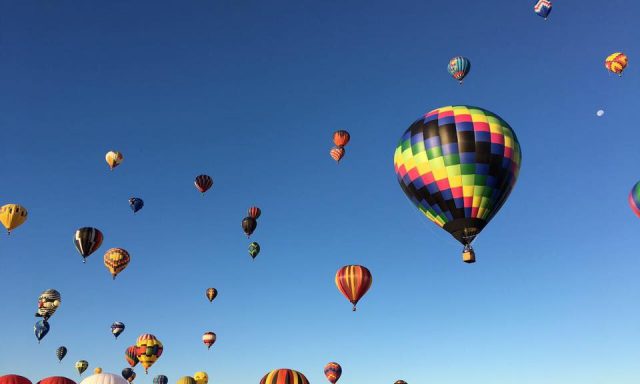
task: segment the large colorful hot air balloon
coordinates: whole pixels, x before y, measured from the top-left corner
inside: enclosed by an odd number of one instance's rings
[[[261,380],[259,384],[284,384],[282,383],[291,384],[310,384],[305,375],[297,371],[290,369],[275,369],[266,374]]]
[[[259,207],[253,206],[248,209],[248,217],[250,217],[256,220],[261,216],[261,211]]]
[[[117,339],[120,334],[125,330],[125,324],[121,322],[115,321],[117,322],[112,323],[111,328],[112,333],[115,337]]]
[[[50,329],[50,327],[47,321],[45,320],[40,320],[35,323],[34,328],[34,333],[38,341],[38,343],[46,336]]]
[[[51,376],[53,377],[48,377],[41,380],[36,383],[38,384],[76,384],[76,382],[68,378],[60,376]]]
[[[324,368],[324,373],[330,383],[335,384],[339,379],[342,373],[342,369],[340,365],[338,363],[334,362],[329,362]]]
[[[460,84],[462,84],[463,80],[469,72],[471,67],[470,61],[468,58],[461,56],[457,56],[449,60],[448,71],[453,78],[459,81]]]
[[[213,183],[213,179],[210,176],[203,174],[196,176],[194,183],[197,189],[203,194],[212,187]]]
[[[133,345],[128,347],[125,351],[125,358],[127,362],[131,367],[135,367],[138,363],[139,361],[137,357],[137,349],[135,345]]]
[[[148,369],[155,363],[162,354],[163,350],[163,346],[160,340],[157,339],[154,335],[150,334],[143,334],[138,337],[136,344],[136,355],[140,363],[145,369],[145,373],[148,373]]]
[[[79,374],[82,375],[83,372],[85,372],[89,365],[89,363],[85,360],[80,360],[75,363],[75,367]]]
[[[249,246],[248,251],[253,260],[254,259],[255,259],[260,252],[260,246],[257,242],[253,242],[249,244]]]
[[[628,57],[624,53],[620,52],[616,52],[608,56],[605,60],[605,67],[610,71],[621,76],[623,71],[627,67],[628,63]]]
[[[217,297],[218,293],[218,291],[214,288],[208,288],[206,291],[206,295],[207,299],[211,302]]]
[[[95,228],[91,227],[83,227],[78,229],[75,233],[74,238],[74,243],[78,251],[83,258],[83,263],[86,262],[86,258],[98,249],[101,245],[103,241],[103,235],[101,231]]]
[[[210,331],[203,333],[202,339],[203,343],[210,349],[211,346],[215,343],[217,338],[215,333]]]
[[[123,154],[117,151],[110,151],[105,155],[105,159],[111,170],[115,168],[119,165],[120,165],[123,160]]]
[[[447,106],[429,112],[412,124],[401,137],[394,156],[394,165],[400,186],[407,196],[427,218],[448,232],[457,240],[464,245],[463,260],[468,263],[475,262],[475,257],[471,243],[503,205],[514,187],[521,165],[521,148],[514,131],[505,121],[496,114],[480,108],[468,106]]]
[[[638,182],[632,188],[628,197],[628,201],[631,208],[635,214],[639,217],[640,217],[640,182]]]
[[[60,363],[65,356],[66,356],[67,352],[67,348],[64,346],[60,346],[56,351],[56,355],[59,360]]]
[[[200,372],[196,372],[193,377],[197,384],[208,384],[208,382],[209,378],[207,373],[202,371],[198,371]]]
[[[153,380],[153,384],[168,384],[168,380],[167,376],[163,375],[157,375]]]
[[[28,214],[27,210],[23,206],[16,204],[6,204],[0,208],[0,221],[7,230],[8,234],[14,229],[18,227],[24,223],[27,219]]]
[[[334,161],[335,160],[338,164],[343,157],[344,157],[345,153],[345,149],[342,147],[333,147],[330,151],[330,155]]]
[[[99,373],[90,376],[82,380],[80,384],[130,384],[120,375],[108,373]]]
[[[538,0],[534,6],[534,12],[541,17],[542,17],[546,20],[552,9],[552,2],[548,0]]]
[[[13,374],[9,374],[9,375],[0,376],[0,384],[32,384],[30,380],[22,376]]]
[[[130,384],[135,379],[136,375],[136,374],[132,368],[124,368],[121,373],[123,378],[127,380]]]
[[[49,319],[56,311],[59,307],[61,303],[61,295],[57,290],[53,289],[47,289],[41,293],[38,299],[38,308],[35,317],[43,317],[45,321]]]
[[[366,293],[372,285],[372,276],[370,272],[366,267],[359,265],[347,265],[338,270],[335,277],[335,283],[340,292],[353,304],[353,311],[356,311],[356,306],[358,302]]]
[[[130,207],[134,213],[135,214],[136,213],[143,208],[144,204],[144,202],[141,198],[133,197],[128,200],[129,202]]]
[[[197,384],[194,378],[189,376],[184,376],[180,378],[179,378],[176,384]]]
[[[346,146],[349,143],[350,139],[350,133],[344,130],[339,130],[333,133],[333,141],[336,147],[342,147]]]
[[[257,221],[253,218],[249,217],[245,217],[242,221],[242,227],[247,237],[250,237],[251,235],[255,230],[257,226]]]
[[[121,248],[111,248],[105,253],[104,258],[104,264],[111,274],[113,279],[115,280],[116,276],[125,269],[128,265],[130,261],[130,257],[129,253],[125,250]]]

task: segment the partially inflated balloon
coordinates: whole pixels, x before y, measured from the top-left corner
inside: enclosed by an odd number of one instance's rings
[[[137,357],[137,349],[135,345],[133,345],[128,347],[125,351],[125,358],[127,362],[131,367],[135,367],[138,363],[139,361]]]
[[[144,204],[144,202],[141,198],[133,197],[129,199],[129,203],[130,207],[134,213],[135,214],[136,213],[143,208]]]
[[[608,56],[605,60],[605,67],[610,71],[621,76],[623,71],[627,67],[628,63],[628,57],[624,53],[620,52],[616,52]]]
[[[176,384],[197,384],[194,378],[193,377],[185,376],[180,378],[179,378]]]
[[[216,342],[217,337],[215,333],[208,331],[210,332],[205,332],[202,338],[203,343],[210,349],[212,345]]]
[[[114,322],[113,324],[112,322],[111,329],[112,333],[115,337],[117,339],[120,334],[125,330],[125,324],[121,322]]]
[[[213,179],[210,176],[203,174],[196,176],[194,183],[197,189],[203,194],[212,187],[213,183]]]
[[[261,215],[261,209],[255,206],[253,206],[248,209],[248,216],[252,218],[257,220]]]
[[[135,379],[136,375],[132,368],[124,368],[121,373],[124,379],[125,379],[130,383]]]
[[[38,308],[35,317],[42,317],[47,320],[55,313],[61,304],[61,295],[57,290],[53,289],[47,289],[41,293],[38,299]]]
[[[60,346],[56,351],[56,355],[59,361],[60,363],[65,356],[66,356],[67,352],[67,348],[64,346]]]
[[[83,227],[78,229],[75,233],[74,238],[74,243],[78,251],[83,258],[83,263],[86,262],[86,258],[98,249],[101,245],[103,241],[103,235],[101,231],[95,228],[91,227]]]
[[[111,170],[112,170],[119,165],[120,165],[123,160],[123,154],[117,151],[110,151],[105,155],[105,159]]]
[[[260,246],[257,242],[253,242],[249,244],[249,246],[248,251],[253,260],[260,252]]]
[[[9,233],[14,229],[18,227],[24,223],[27,219],[28,214],[27,210],[23,206],[16,204],[6,204],[0,208],[0,221]]]
[[[324,373],[330,383],[335,384],[339,379],[342,373],[342,369],[340,365],[338,363],[334,362],[329,362],[324,368]]]
[[[345,153],[345,149],[342,147],[335,147],[330,150],[330,155],[334,161],[335,160],[338,164],[343,157],[344,157]]]
[[[50,327],[47,321],[45,320],[40,320],[35,323],[34,328],[34,333],[38,341],[38,343],[46,336],[50,329]]]
[[[276,369],[268,373],[261,379],[260,384],[310,384],[305,375],[297,371],[290,369]]]
[[[547,0],[538,0],[534,6],[534,12],[538,15],[542,17],[546,20],[552,9],[552,5],[551,1]]]
[[[105,253],[104,258],[104,264],[111,274],[113,279],[121,272],[127,267],[130,261],[130,257],[129,253],[125,250],[121,248],[111,248]]]
[[[193,377],[197,384],[208,384],[208,382],[209,378],[207,373],[202,371],[198,371],[200,372],[196,372]]]
[[[350,140],[350,133],[344,130],[339,130],[333,133],[333,141],[336,147],[343,147],[347,145],[348,144]]]
[[[640,182],[638,182],[632,188],[628,197],[628,201],[631,208],[634,213],[639,217],[640,217]]]
[[[255,230],[257,226],[257,221],[253,218],[249,217],[245,217],[242,221],[242,226],[243,230],[247,236],[248,237],[252,236],[251,235]]]
[[[519,173],[521,161],[521,148],[514,131],[499,115],[480,108],[467,106],[447,106],[429,112],[414,122],[401,137],[394,155],[394,166],[400,186],[406,195],[427,218],[448,232],[464,246],[463,257],[464,262],[474,262],[475,258],[470,244],[500,209],[513,189]]]
[[[206,291],[206,295],[207,299],[211,302],[217,297],[218,293],[218,291],[214,288],[208,288]]]
[[[366,267],[359,265],[347,265],[338,270],[335,277],[335,283],[340,292],[353,304],[353,311],[356,311],[356,306],[358,302],[366,293],[372,285],[372,276],[370,272]]]
[[[162,354],[163,350],[163,346],[161,342],[154,335],[150,334],[144,334],[139,336],[136,343],[136,355],[140,363],[145,369],[145,373],[148,373],[148,369],[155,363]]]
[[[51,376],[53,377],[48,377],[41,380],[36,383],[38,384],[76,384],[76,382],[68,378],[60,376]]]
[[[168,384],[168,380],[167,376],[163,375],[157,375],[153,380],[153,384]]]
[[[448,71],[452,77],[462,83],[464,78],[466,77],[469,72],[471,67],[470,60],[465,57],[461,56],[453,57],[449,62],[448,67]]]
[[[85,372],[89,365],[89,363],[85,360],[80,360],[75,363],[75,367],[79,374],[82,375],[83,372]]]

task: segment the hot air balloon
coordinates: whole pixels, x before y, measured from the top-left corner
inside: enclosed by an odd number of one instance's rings
[[[37,317],[43,317],[45,321],[49,319],[56,311],[59,307],[61,303],[61,295],[57,290],[53,289],[47,289],[41,293],[38,299],[38,309],[35,315]]]
[[[75,233],[74,238],[74,243],[78,251],[83,258],[83,263],[86,262],[86,258],[98,249],[101,245],[103,241],[103,235],[101,231],[95,228],[91,227],[83,227],[78,229]]]
[[[542,17],[546,20],[552,9],[552,2],[548,0],[538,0],[534,6],[534,12],[538,15]]]
[[[347,265],[338,270],[335,277],[335,282],[338,289],[353,305],[353,311],[356,311],[356,306],[358,302],[366,293],[372,285],[372,276],[370,272],[366,267],[358,265]]]
[[[121,248],[111,248],[105,253],[104,258],[104,264],[111,274],[115,281],[116,276],[126,268],[130,261],[130,257],[129,253],[125,250]]]
[[[335,384],[339,379],[342,373],[342,369],[340,365],[338,363],[334,362],[329,362],[324,368],[324,373],[330,383]]]
[[[407,382],[403,380],[398,380],[393,384],[407,384]]]
[[[349,143],[350,139],[350,133],[344,130],[339,130],[333,133],[333,141],[336,147],[342,147],[346,146]]]
[[[462,84],[463,80],[469,72],[471,67],[470,61],[468,58],[461,56],[457,56],[449,60],[448,71],[453,78],[459,81],[460,84]]]
[[[333,147],[330,151],[330,155],[338,164],[343,157],[344,157],[345,153],[345,149],[342,147]]]
[[[66,356],[67,352],[67,348],[64,346],[60,346],[56,351],[56,355],[59,360],[60,363],[65,356]]]
[[[468,106],[447,106],[429,112],[412,124],[401,137],[394,156],[394,165],[400,186],[407,196],[427,218],[448,232],[464,246],[463,261],[473,264],[475,257],[471,243],[503,205],[515,185],[521,165],[521,148],[514,131],[508,124],[496,114],[480,108]]]
[[[120,375],[108,373],[99,373],[90,376],[82,380],[80,384],[130,384]]]
[[[260,217],[261,213],[261,209],[255,206],[253,206],[248,209],[248,217],[252,218],[256,220]]]
[[[249,246],[248,251],[253,260],[260,252],[260,246],[257,242],[253,242],[249,244]]]
[[[185,376],[178,379],[177,384],[197,384],[197,383],[193,377]]]
[[[202,371],[198,371],[200,372],[196,372],[193,377],[197,384],[208,384],[208,382],[209,378],[207,373]]]
[[[75,367],[80,375],[82,375],[83,372],[85,372],[89,365],[89,363],[85,360],[80,360],[75,363]]]
[[[196,176],[194,183],[197,189],[203,194],[212,187],[213,183],[213,179],[210,176],[203,174]]]
[[[93,372],[95,373],[93,374],[99,374],[103,372],[103,371],[101,367],[96,367],[98,368],[95,368]]]
[[[41,380],[36,383],[38,384],[76,384],[76,382],[68,378],[60,376],[51,376],[53,377],[48,377]]]
[[[138,337],[136,344],[136,355],[140,363],[145,369],[145,373],[148,373],[148,369],[153,365],[162,354],[163,350],[163,346],[161,342],[154,335],[150,334],[143,334]]]
[[[640,182],[638,182],[632,188],[628,197],[628,201],[631,208],[635,214],[639,217],[640,217]]]
[[[253,218],[249,217],[245,217],[242,221],[242,227],[247,237],[250,237],[251,235],[255,230],[257,226],[257,221]]]
[[[210,349],[211,346],[215,343],[216,339],[217,338],[215,333],[208,331],[210,332],[205,332],[202,338],[203,343]]]
[[[18,227],[24,223],[27,219],[28,214],[27,210],[23,206],[16,204],[6,204],[0,208],[0,221],[7,230],[8,234],[14,229]]]
[[[278,384],[285,383],[306,384],[310,384],[305,375],[297,371],[290,369],[275,369],[266,374],[261,380],[259,384]]]
[[[135,367],[138,363],[139,361],[137,357],[137,349],[135,345],[133,345],[128,347],[125,351],[125,358],[127,362],[131,367]]]
[[[13,374],[9,374],[9,375],[0,376],[0,384],[32,384],[30,380],[22,376]]]
[[[167,376],[161,375],[157,375],[153,380],[153,384],[168,384],[168,380]]]
[[[111,329],[112,333],[115,337],[117,339],[120,334],[125,330],[125,324],[121,322],[117,322],[117,321],[113,323],[112,322]]]
[[[115,168],[119,165],[120,165],[123,160],[123,154],[117,151],[110,151],[106,153],[105,159],[111,170]]]
[[[620,52],[616,52],[608,56],[605,60],[605,67],[610,71],[621,76],[623,71],[627,67],[628,63],[628,57],[624,53]]]
[[[143,208],[144,204],[144,202],[141,198],[133,197],[128,200],[129,202],[130,207],[134,213],[135,214],[136,213]]]
[[[214,288],[208,288],[206,291],[206,296],[211,303],[217,296],[218,294],[218,291]]]
[[[136,374],[132,368],[126,368],[122,370],[122,377],[128,381],[130,384],[135,379],[136,375]]]
[[[38,341],[38,343],[46,336],[50,329],[49,323],[45,320],[40,320],[35,323],[34,328],[34,333]]]

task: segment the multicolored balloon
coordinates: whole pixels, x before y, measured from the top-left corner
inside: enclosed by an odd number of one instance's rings
[[[414,122],[401,137],[394,155],[394,165],[400,186],[406,195],[428,219],[448,232],[464,246],[463,260],[468,263],[476,262],[471,243],[502,207],[516,183],[522,159],[521,148],[514,131],[507,122],[492,112],[476,107],[460,105],[442,107],[429,112]]]
[[[249,239],[251,235],[255,230],[257,226],[257,222],[254,218],[250,217],[245,217],[242,221],[242,226],[243,230]]]
[[[38,341],[38,343],[47,335],[50,329],[49,323],[45,320],[40,320],[35,323],[34,328],[34,333]]]
[[[27,220],[28,214],[27,210],[23,206],[16,204],[6,204],[0,208],[0,221],[7,230],[8,234],[10,234],[12,230],[20,226]]]
[[[84,227],[77,229],[74,235],[74,243],[78,251],[81,255],[83,259],[83,263],[86,263],[86,258],[97,250],[101,245],[103,241],[103,235],[101,231],[95,228],[91,227]]]
[[[22,376],[13,374],[9,374],[9,375],[0,376],[0,384],[32,384],[30,380]]]
[[[136,366],[137,365],[139,361],[137,355],[137,349],[135,345],[133,345],[128,347],[125,351],[125,358],[127,362],[132,368]]]
[[[89,363],[85,360],[80,360],[75,363],[75,367],[79,374],[82,375],[82,373],[86,371],[89,366]]]
[[[464,79],[470,71],[471,65],[470,60],[465,57],[461,56],[457,56],[449,60],[448,71],[453,78],[459,81],[460,84],[462,84]]]
[[[210,331],[207,332],[206,331],[202,337],[203,344],[204,343],[210,350],[210,348],[216,341],[217,337],[215,333]]]
[[[130,384],[135,379],[136,375],[135,371],[131,368],[124,368],[121,373],[123,378],[127,380]]]
[[[64,346],[59,346],[56,351],[56,355],[59,361],[60,363],[66,355],[67,353],[67,348]]]
[[[253,206],[248,209],[248,217],[250,217],[256,220],[261,216],[261,212],[260,208],[256,207],[257,206]]]
[[[338,164],[343,157],[344,157],[345,153],[345,149],[342,147],[333,147],[330,151],[330,155],[334,161],[335,160]]]
[[[359,300],[365,295],[372,285],[372,276],[370,272],[366,267],[359,265],[347,265],[338,270],[335,277],[335,283],[338,289],[353,305],[353,311],[356,311],[356,306]]]
[[[253,242],[249,244],[249,246],[248,251],[250,256],[254,259],[257,257],[260,252],[260,246],[257,242]]]
[[[154,335],[150,334],[143,334],[138,337],[136,344],[136,356],[141,364],[145,369],[145,373],[148,373],[148,369],[161,357],[163,350],[163,346],[160,340],[157,339]]]
[[[639,182],[634,185],[629,194],[628,199],[629,204],[634,213],[639,217],[640,217],[640,182]]]
[[[338,381],[341,376],[342,372],[342,368],[341,367],[338,363],[334,362],[329,362],[324,368],[324,373],[330,383],[334,384]]]
[[[135,213],[136,213],[144,207],[144,202],[141,198],[133,197],[128,200],[129,202],[130,207],[135,215]]]
[[[167,376],[163,375],[156,375],[153,380],[153,384],[168,384],[168,380]]]
[[[209,378],[207,373],[202,371],[198,371],[200,372],[196,372],[193,377],[197,384],[208,384],[208,382]]]
[[[48,377],[41,380],[36,383],[38,384],[76,384],[76,382],[68,378],[60,376],[51,376],[53,377]]]
[[[113,279],[115,280],[116,276],[125,269],[128,265],[130,261],[130,257],[129,253],[125,250],[121,248],[111,248],[105,253],[104,258],[104,264],[111,274]]]
[[[605,66],[609,71],[622,76],[622,72],[624,71],[628,64],[628,57],[624,53],[620,52],[616,52],[608,56],[605,60]]]
[[[546,20],[552,9],[552,2],[548,0],[538,0],[534,6],[534,12],[541,17],[542,17]]]
[[[343,147],[347,145],[349,143],[350,139],[350,135],[348,131],[344,130],[339,130],[333,133],[333,141],[336,147]]]
[[[211,302],[217,297],[218,293],[218,291],[214,288],[208,288],[206,291],[206,295],[207,299]]]
[[[123,156],[121,152],[115,151],[110,151],[105,155],[105,159],[110,168],[110,170],[112,170],[121,164],[123,160]]]
[[[309,384],[309,382],[305,376],[305,375],[297,371],[290,369],[275,369],[266,374],[261,380],[259,384],[280,384],[284,383],[291,384]]]
[[[121,322],[115,321],[117,322],[112,323],[111,328],[112,333],[115,337],[117,339],[120,334],[125,330],[125,324]]]
[[[61,295],[57,290],[53,289],[47,289],[41,293],[38,299],[38,308],[35,316],[44,318],[45,321],[49,319],[57,310],[61,303]]]
[[[194,183],[197,189],[203,194],[213,186],[213,180],[210,176],[203,174],[196,176]]]

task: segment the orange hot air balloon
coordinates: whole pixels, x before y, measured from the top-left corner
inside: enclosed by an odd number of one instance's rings
[[[347,265],[338,270],[335,277],[335,282],[338,289],[353,305],[353,311],[356,311],[356,305],[358,302],[366,293],[372,285],[372,276],[370,272],[366,267],[358,265]]]
[[[343,157],[344,157],[345,153],[345,149],[342,147],[335,147],[330,150],[330,155],[338,164]]]
[[[195,179],[194,184],[199,191],[203,194],[213,186],[213,180],[210,176],[205,174],[200,174],[202,175],[198,175]]]
[[[148,373],[148,369],[157,361],[162,354],[163,350],[163,346],[161,342],[154,335],[150,334],[144,334],[139,336],[136,343],[136,356],[141,364],[145,369],[145,373]]]
[[[212,345],[216,342],[217,337],[215,333],[213,332],[205,332],[202,338],[203,343],[210,349]]]
[[[342,372],[342,370],[341,365],[335,362],[330,362],[324,367],[324,371],[325,375],[330,383],[335,384],[340,379]]]
[[[624,53],[620,52],[616,52],[608,56],[605,60],[605,67],[610,71],[621,76],[623,71],[627,67],[628,63],[628,57]]]
[[[121,248],[111,248],[105,253],[104,258],[104,264],[111,274],[114,280],[120,272],[121,272],[127,267],[130,261],[130,257],[129,253],[125,250]]]
[[[137,365],[139,361],[137,357],[137,349],[135,345],[133,345],[128,347],[125,351],[125,358],[127,362],[132,368],[136,366]]]
[[[347,131],[343,130],[339,130],[335,132],[334,131],[333,138],[334,144],[338,147],[343,147],[347,145],[349,143],[350,139],[350,135]]]

